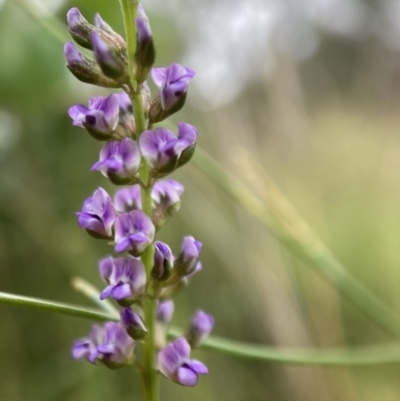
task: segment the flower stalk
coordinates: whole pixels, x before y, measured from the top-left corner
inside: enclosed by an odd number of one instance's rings
[[[131,87],[128,93],[132,103],[136,126],[136,136],[138,140],[141,134],[146,130],[146,124],[141,89],[142,85],[137,83],[134,76],[134,69],[133,65],[136,49],[136,38],[137,34],[135,21],[138,13],[138,6],[139,2],[134,0],[120,0],[124,23],[128,52],[129,79]],[[147,340],[144,344],[144,349],[143,366],[141,371],[145,397],[146,401],[159,401],[159,383],[156,367],[155,327],[156,311],[156,300],[146,296],[144,303],[144,319],[148,332]],[[143,157],[139,173],[142,184],[141,191],[142,211],[151,218],[152,216],[152,200],[151,196],[152,188],[149,181],[149,169],[146,161]],[[150,293],[152,290],[150,280],[153,263],[154,247],[151,243],[145,250],[141,257],[141,259],[145,267],[148,279],[147,289]]]

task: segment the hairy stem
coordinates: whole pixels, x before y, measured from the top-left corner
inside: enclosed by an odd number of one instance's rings
[[[128,48],[128,56],[130,80],[132,89],[130,95],[133,107],[136,126],[136,136],[137,140],[146,128],[146,121],[143,106],[141,91],[141,86],[135,81],[133,64],[136,48],[136,19],[138,4],[138,0],[120,0],[124,21],[126,37]],[[146,401],[159,401],[159,389],[156,365],[155,327],[156,309],[156,301],[149,297],[144,302],[145,321],[148,332],[148,336],[144,346],[143,367],[142,371],[144,391]],[[147,162],[142,158],[140,173],[141,180],[144,185],[141,187],[142,209],[150,218],[152,214],[151,185],[149,185],[149,174]],[[146,270],[149,281],[153,262],[154,246],[151,245],[146,248],[141,258]],[[152,288],[147,288],[151,292]]]

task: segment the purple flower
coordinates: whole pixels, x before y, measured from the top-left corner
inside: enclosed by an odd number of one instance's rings
[[[180,202],[180,197],[184,191],[184,186],[177,181],[172,179],[164,180],[157,181],[153,188],[152,193],[152,199],[156,206],[157,205],[163,204],[165,208],[167,208],[179,202]]]
[[[123,304],[131,304],[144,294],[146,287],[146,272],[143,263],[138,259],[132,257],[124,258],[119,258],[113,259],[110,255],[99,262],[99,271],[102,278],[108,285],[102,292],[100,295],[101,300],[110,297]]]
[[[155,228],[150,218],[145,213],[135,210],[128,213],[121,214],[117,217],[115,223],[115,241],[116,243],[115,250],[118,254],[127,251],[134,256],[139,256],[153,240],[155,235]]]
[[[157,229],[161,228],[180,208],[181,203],[180,196],[184,191],[184,187],[178,182],[174,180],[160,180],[162,181],[157,181],[152,190],[153,212],[152,219]]]
[[[163,242],[157,241],[155,242],[154,261],[154,266],[152,270],[152,276],[157,280],[165,280],[169,277],[173,264],[174,258],[171,250],[169,246]]]
[[[133,113],[133,109],[131,101],[127,93],[123,92],[120,92],[113,95],[116,97],[119,104],[121,114],[122,113]]]
[[[110,239],[112,236],[112,228],[116,218],[116,214],[110,197],[103,188],[98,188],[93,194],[93,196],[86,199],[83,205],[81,212],[77,212],[79,227],[83,228],[91,235],[96,238]]]
[[[91,35],[91,42],[95,58],[104,74],[110,78],[117,79],[125,75],[126,75],[126,65],[120,55],[118,55],[118,48],[112,47],[107,43],[103,40],[99,33],[93,32]]]
[[[110,134],[117,128],[119,117],[119,104],[116,96],[112,94],[107,97],[94,97],[90,98],[88,108],[81,104],[70,107],[68,113],[73,122],[73,125],[85,128],[98,139],[105,140],[110,139]]]
[[[136,340],[140,340],[144,339],[147,335],[147,329],[144,323],[142,318],[134,311],[130,307],[126,307],[121,309],[120,315],[121,323],[126,329],[128,333],[132,338]]]
[[[75,360],[85,359],[92,363],[100,364],[104,364],[108,367],[114,369],[126,365],[132,357],[135,343],[120,323],[108,322],[103,327],[98,325],[93,325],[89,337],[76,341],[72,347],[72,355]]]
[[[91,171],[97,170],[101,171],[103,175],[109,177],[112,182],[118,185],[121,184],[128,184],[134,177],[140,168],[141,157],[139,148],[136,142],[130,138],[125,138],[120,141],[111,141],[106,143],[102,148],[100,152],[100,160],[92,166]]]
[[[189,360],[191,348],[185,337],[180,337],[160,351],[158,358],[159,369],[164,376],[177,383],[182,385],[192,387],[197,384],[199,374],[208,374],[208,369],[203,363],[197,360]]]
[[[162,324],[167,326],[170,322],[172,318],[174,311],[174,302],[171,300],[167,300],[159,303],[157,307],[157,321]]]
[[[197,138],[197,131],[195,127],[185,123],[178,124],[178,138],[169,130],[165,128],[158,128],[153,131],[148,129],[140,136],[139,143],[142,154],[151,168],[155,170],[154,174],[164,174],[169,173],[189,161],[193,154]]]
[[[128,188],[124,188],[116,192],[114,198],[114,202],[115,208],[118,213],[125,213],[129,212],[133,210],[142,210],[141,196],[140,185],[136,184]]]
[[[156,85],[161,88],[160,96],[162,109],[166,111],[173,108],[186,94],[189,81],[194,77],[195,73],[193,70],[184,67],[175,63],[170,66],[165,68],[152,68],[152,77]]]
[[[213,316],[200,310],[199,309],[193,317],[189,331],[186,337],[191,347],[194,348],[201,346],[206,341],[214,326],[215,322]]]
[[[181,269],[185,276],[189,275],[191,273],[195,270],[199,257],[202,246],[201,242],[196,240],[191,236],[186,236],[183,240],[181,252],[176,262],[175,268]]]

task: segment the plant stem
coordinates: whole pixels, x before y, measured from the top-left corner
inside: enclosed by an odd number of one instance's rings
[[[246,211],[254,216],[271,231],[278,240],[291,252],[316,270],[325,278],[336,286],[341,293],[356,305],[368,316],[396,338],[400,338],[400,318],[398,314],[349,273],[345,268],[335,257],[310,228],[276,186],[257,165],[244,155],[240,159],[242,170],[246,172],[246,177],[252,188],[248,188],[203,150],[197,146],[193,160],[196,165],[243,207]]]
[[[400,345],[395,343],[384,345],[357,347],[348,349],[342,348],[325,350],[317,349],[293,349],[259,345],[230,340],[210,335],[203,348],[242,358],[255,359],[266,362],[303,365],[340,366],[355,365],[359,366],[381,364],[400,363]],[[113,313],[106,313],[99,310],[41,299],[0,292],[0,304],[56,313],[85,318],[96,321],[119,321],[119,317]],[[181,336],[183,331],[177,328],[171,328],[168,335],[173,338]]]
[[[128,51],[128,58],[131,89],[130,96],[133,107],[136,126],[136,138],[138,139],[146,128],[146,121],[142,102],[141,87],[135,80],[133,63],[136,49],[136,19],[138,4],[138,0],[120,0],[123,15]],[[156,357],[155,334],[156,301],[149,297],[144,300],[144,307],[145,321],[148,332],[148,336],[144,346],[143,367],[142,371],[145,399],[147,401],[159,401],[159,390],[157,370],[155,363]],[[147,162],[142,158],[140,173],[141,180],[145,187],[141,187],[142,210],[150,217],[152,216],[151,184],[149,186],[149,174]],[[150,283],[151,271],[153,264],[154,247],[152,243],[144,252],[141,259],[146,269],[148,281]],[[153,290],[149,284],[148,291]]]

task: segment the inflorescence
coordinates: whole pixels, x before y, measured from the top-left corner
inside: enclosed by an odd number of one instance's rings
[[[164,68],[153,68],[156,52],[148,18],[139,3],[136,25],[137,36],[134,60],[129,60],[127,44],[97,13],[94,26],[84,18],[77,8],[72,8],[67,15],[69,32],[77,44],[93,52],[94,60],[82,54],[73,42],[68,42],[64,48],[67,66],[74,76],[84,82],[107,88],[121,88],[122,92],[90,98],[88,106],[74,105],[68,111],[74,125],[83,128],[95,139],[104,142],[98,161],[92,165],[92,171],[99,171],[114,184],[125,187],[117,191],[113,198],[101,187],[84,201],[81,211],[77,213],[78,225],[94,238],[107,240],[119,257],[108,256],[99,261],[99,273],[105,284],[99,299],[113,299],[120,307],[120,321],[93,326],[88,337],[75,341],[71,356],[113,369],[129,365],[141,366],[134,354],[135,345],[139,342],[145,343],[150,340],[142,306],[147,298],[157,302],[156,323],[153,334],[158,354],[157,369],[168,379],[185,386],[195,386],[199,375],[208,373],[207,367],[199,361],[190,359],[191,349],[201,346],[206,340],[214,325],[214,317],[200,310],[196,313],[186,334],[167,345],[166,335],[174,310],[173,296],[186,287],[192,276],[203,268],[199,259],[202,244],[190,236],[184,237],[180,253],[176,258],[167,244],[155,240],[156,234],[179,209],[184,188],[179,182],[165,177],[188,162],[194,154],[198,132],[195,127],[183,122],[178,124],[177,135],[163,127],[153,128],[154,124],[162,121],[178,111],[184,106],[189,82],[195,75],[194,71],[177,64]],[[139,96],[145,124],[144,132],[139,131],[132,100],[134,96]],[[148,270],[140,258],[150,246],[152,250],[152,268]],[[146,80],[150,74],[159,91],[153,100]],[[143,203],[143,191],[151,194],[151,212],[145,210]],[[143,167],[147,173],[143,179]]]

